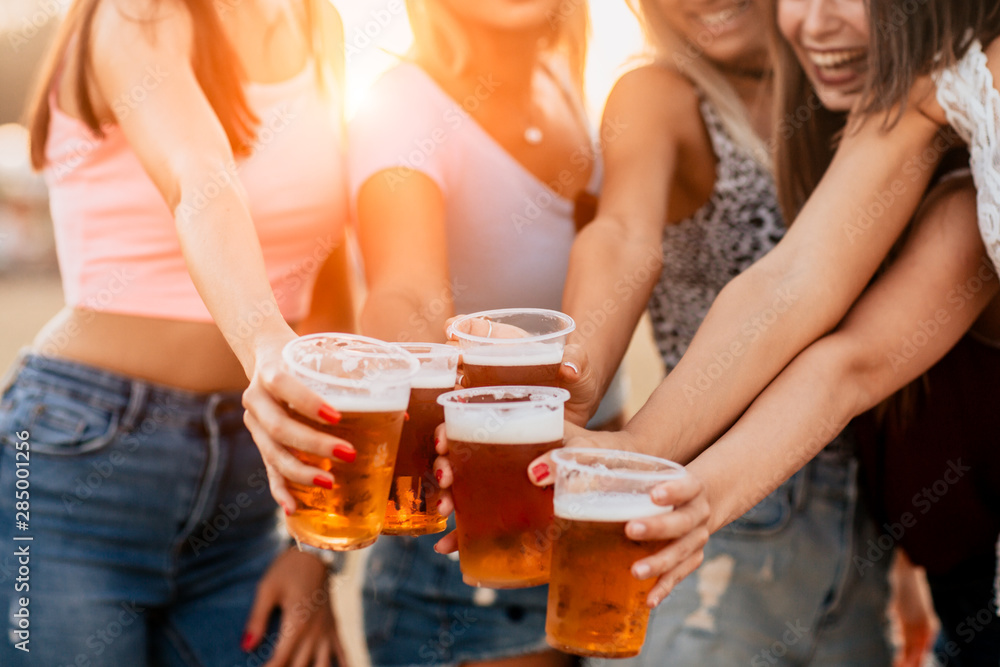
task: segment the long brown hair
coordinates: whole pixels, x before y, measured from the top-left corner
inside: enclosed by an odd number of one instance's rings
[[[904,108],[908,96],[917,78],[954,64],[964,56],[975,39],[987,44],[1000,35],[1000,3],[995,0],[922,0],[918,2],[894,0],[868,0],[870,25],[868,78],[863,108],[868,113]]]
[[[839,140],[846,128],[848,113],[829,110],[823,105],[791,46],[782,36],[777,27],[775,10],[771,23],[773,28],[776,78],[776,114],[773,132],[775,147],[775,177],[778,201],[787,224],[792,223],[820,182],[832,162]],[[913,417],[922,390],[926,391],[926,375],[916,379],[876,406],[871,413],[880,427],[899,429]],[[878,274],[883,273],[896,256],[908,235],[908,231],[903,233],[879,269]]]
[[[775,54],[776,98],[773,134],[775,179],[779,204],[787,224],[792,223],[832,162],[838,141],[846,123],[847,114],[829,110],[823,105],[791,47],[780,35],[776,23],[772,21],[775,43],[773,50]]]
[[[224,31],[213,0],[170,0],[182,6],[191,15],[193,31],[193,67],[197,80],[219,120],[236,155],[245,155],[250,152],[258,119],[248,105],[243,88],[246,77],[239,59]],[[74,50],[76,70],[67,74],[73,77],[73,89],[83,122],[98,137],[103,137],[105,132],[95,110],[88,85],[93,79],[93,65],[90,55],[94,19],[101,0],[75,0],[69,9],[49,52],[28,108],[27,116],[30,133],[32,165],[38,170],[44,167],[51,112],[49,95],[70,51]],[[318,63],[323,62],[327,52],[318,23],[320,15],[319,0],[302,0],[303,17],[311,55]],[[154,0],[157,7],[164,0]]]

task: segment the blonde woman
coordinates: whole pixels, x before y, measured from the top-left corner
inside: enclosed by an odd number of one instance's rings
[[[351,449],[291,420],[280,406],[288,402],[318,420],[325,414],[322,401],[281,372],[280,350],[295,334],[289,325],[307,317],[317,254],[337,245],[347,216],[336,74],[342,49],[340,19],[328,3],[315,0],[222,3],[199,0],[74,0],[39,83],[30,118],[34,164],[46,172],[67,306],[47,325],[7,375],[0,404],[0,530],[8,544],[25,535],[22,564],[31,578],[1,587],[0,601],[5,621],[0,657],[3,665],[141,665],[328,664],[338,650],[322,562],[289,547],[268,489],[268,476],[244,422],[244,408],[287,430],[286,437]],[[323,285],[326,326],[350,327],[350,303],[342,297],[344,281]]]
[[[552,0],[411,0],[407,5],[415,39],[412,52],[377,83],[351,125],[351,176],[369,289],[361,320],[363,333],[390,340],[443,341],[445,319],[457,313],[516,306],[560,308],[570,249],[577,231],[576,218],[586,218],[583,202],[593,200],[601,176],[581,98],[587,26],[587,3]],[[464,586],[458,563],[434,552],[435,535],[419,538],[382,538],[373,549],[365,592],[367,637],[374,664],[382,666],[482,664],[532,666],[568,664],[568,658],[548,649],[544,639],[545,587],[501,592]],[[614,390],[597,422],[606,422],[621,410],[620,392]]]

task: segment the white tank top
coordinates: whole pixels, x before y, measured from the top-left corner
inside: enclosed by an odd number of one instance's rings
[[[465,111],[479,103],[475,97],[456,103],[425,71],[411,63],[401,63],[382,75],[349,125],[349,167],[352,198],[355,202],[361,186],[372,177],[392,179],[381,171],[396,167],[414,169],[434,180],[445,200],[449,266],[457,314],[506,307],[539,307],[559,310],[575,231],[573,219],[574,203],[523,167]],[[595,161],[589,190],[595,194],[600,180],[600,160]],[[587,170],[593,156],[581,155],[568,169]],[[497,83],[484,76],[480,87],[486,96]]]
[[[970,165],[977,191],[978,222],[984,244],[996,270],[1000,273],[1000,96],[987,65],[987,59],[979,41],[974,41],[963,58],[953,66],[936,74],[937,98],[945,112],[950,124],[968,145],[970,153]]]

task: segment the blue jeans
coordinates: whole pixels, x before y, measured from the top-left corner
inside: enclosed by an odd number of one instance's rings
[[[464,585],[458,561],[434,552],[433,547],[442,534],[417,537],[382,537],[373,548],[368,563],[363,593],[367,641],[373,667],[454,666],[464,662],[509,658],[550,650],[546,642],[544,629],[548,586],[509,590],[476,588]],[[454,529],[454,517],[449,520],[449,530]]]
[[[891,665],[885,614],[888,598],[887,572],[892,556],[891,550],[871,560],[869,540],[877,540],[879,534],[857,493],[857,464],[842,436],[802,470],[744,516],[713,535],[705,550],[705,561],[697,571],[682,582],[652,615],[642,655],[628,660],[591,660],[589,665],[661,667],[665,665],[770,667],[775,666],[874,667]]]
[[[20,358],[0,401],[0,602],[5,627],[0,647],[0,665],[120,667],[163,666],[229,667],[262,665],[266,660],[242,652],[239,645],[258,581],[284,545],[261,458],[242,422],[240,394],[199,395],[156,385],[68,361],[29,355]],[[259,649],[265,656],[274,646],[267,637]],[[13,556],[21,548],[28,556]]]

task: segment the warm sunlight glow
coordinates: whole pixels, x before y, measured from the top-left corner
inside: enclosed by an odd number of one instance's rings
[[[333,0],[341,14],[345,28],[345,44],[348,66],[348,115],[352,114],[360,105],[368,88],[379,74],[395,63],[394,54],[404,54],[412,41],[402,0],[382,0],[359,3],[353,0]],[[593,28],[587,79],[588,103],[596,122],[610,88],[622,71],[622,65],[641,48],[641,33],[624,0],[597,0],[591,4]]]

